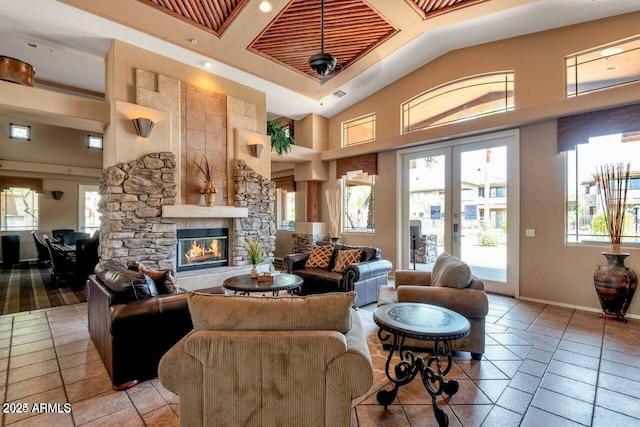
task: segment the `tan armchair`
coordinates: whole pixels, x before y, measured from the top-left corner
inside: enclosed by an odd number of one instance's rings
[[[373,384],[373,369],[369,352],[358,314],[352,308],[356,294],[350,292],[303,297],[251,297],[247,296],[188,294],[188,303],[195,329],[165,354],[159,365],[159,377],[164,387],[179,395],[180,426],[350,426],[351,400],[366,393]]]
[[[459,313],[468,319],[471,325],[471,331],[466,337],[450,342],[452,350],[469,351],[474,359],[480,360],[485,349],[485,320],[488,313],[488,299],[484,289],[484,283],[480,280],[471,275],[471,271],[465,263],[443,252],[437,259],[432,272],[409,270],[396,270],[395,275],[395,289],[389,286],[380,291],[378,306],[394,302],[414,302],[431,304],[450,309]],[[407,339],[405,346],[424,348],[429,344],[422,341]]]

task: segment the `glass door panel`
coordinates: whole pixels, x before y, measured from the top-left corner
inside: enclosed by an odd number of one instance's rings
[[[412,268],[419,270],[429,270],[438,255],[444,251],[445,235],[445,219],[448,211],[445,187],[447,182],[446,175],[449,169],[447,164],[449,155],[430,152],[423,155],[413,156],[408,160],[409,174],[409,243],[409,258]]]

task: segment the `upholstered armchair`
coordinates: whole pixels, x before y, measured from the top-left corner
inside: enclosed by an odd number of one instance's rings
[[[349,427],[352,400],[365,394],[373,384],[373,369],[365,336],[357,312],[351,308],[355,297],[354,291],[301,297],[256,297],[189,293],[187,301],[195,328],[162,357],[159,367],[159,377],[164,387],[179,395],[180,426],[306,426]]]
[[[488,299],[484,290],[484,283],[473,276],[468,265],[462,261],[444,252],[437,259],[431,272],[411,270],[396,270],[395,275],[395,287],[387,286],[382,288],[378,300],[378,306],[396,302],[413,302],[430,304],[453,310],[467,318],[471,325],[471,332],[466,337],[450,342],[452,350],[469,351],[474,359],[480,360],[485,350],[485,320],[488,313]],[[425,348],[425,341],[407,339],[404,344],[409,347]]]

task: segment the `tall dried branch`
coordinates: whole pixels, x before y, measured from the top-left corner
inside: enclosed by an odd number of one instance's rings
[[[596,179],[601,189],[601,196],[604,212],[606,226],[608,231],[612,246],[617,247],[621,244],[625,215],[625,208],[629,183],[630,163],[625,164],[619,163],[614,165],[614,164],[601,165],[597,170]]]
[[[341,192],[340,188],[330,188],[325,191],[325,197],[326,197],[330,223],[331,233],[332,237],[337,237],[339,230],[340,205],[341,197]]]

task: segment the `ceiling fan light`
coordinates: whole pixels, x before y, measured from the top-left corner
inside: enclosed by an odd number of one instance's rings
[[[337,60],[332,54],[324,53],[313,54],[309,59],[309,64],[312,69],[318,74],[323,77],[332,71],[333,71],[337,64]]]

